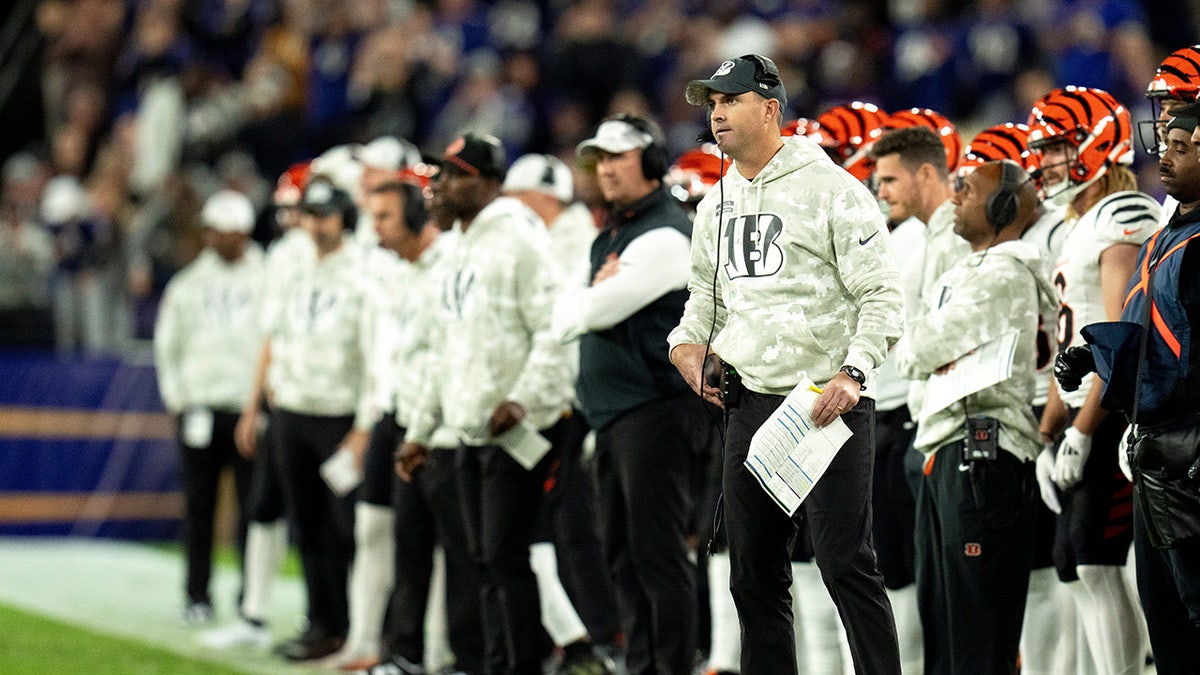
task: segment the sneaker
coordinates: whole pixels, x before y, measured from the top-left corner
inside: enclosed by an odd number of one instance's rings
[[[181,614],[183,623],[189,626],[199,626],[213,622],[214,614],[211,604],[204,602],[191,602],[183,609]]]
[[[265,650],[270,646],[271,638],[268,630],[264,625],[252,623],[241,617],[235,622],[223,627],[207,631],[201,635],[200,641],[203,646],[222,650],[245,646],[252,646],[258,649]]]
[[[343,647],[345,638],[338,636],[331,636],[318,629],[311,627],[296,638],[284,642],[276,646],[275,651],[286,660],[294,662],[318,660],[330,656]]]

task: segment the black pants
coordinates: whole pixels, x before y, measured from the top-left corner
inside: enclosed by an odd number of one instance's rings
[[[892,612],[872,546],[871,490],[874,449],[874,400],[862,399],[856,407],[841,416],[853,433],[797,512],[809,520],[816,562],[846,630],[855,670],[859,674],[900,673],[898,644]],[[784,398],[743,390],[739,406],[729,409],[724,480],[724,500],[731,564],[731,588],[742,626],[741,672],[755,675],[796,674],[789,556],[797,523],[775,504],[744,464],[752,436]]]
[[[296,528],[298,546],[307,588],[309,628],[328,636],[344,636],[348,626],[347,584],[350,565],[354,554],[354,491],[340,499],[334,495],[319,474],[319,466],[333,454],[353,425],[353,416],[327,417],[302,414],[276,409],[273,428],[277,440],[278,462],[285,504]]]
[[[583,456],[583,441],[589,429],[582,413],[576,412],[556,425],[552,440],[560,447],[557,466],[553,470],[553,483],[548,483],[543,508],[548,540],[554,543],[561,582],[593,641],[604,644],[613,644],[619,631],[616,592],[604,566],[596,513],[596,491],[590,463],[585,462]]]
[[[459,500],[455,462],[456,448],[433,448],[425,466],[415,474],[411,483],[396,479],[393,500],[396,531],[395,582],[386,638],[391,654],[415,664],[422,664],[425,648],[424,627],[433,563],[434,546],[440,542],[444,551],[446,568],[446,604],[449,644],[456,657],[456,670],[472,675],[483,673],[483,630],[480,617],[480,585],[479,572],[469,552]]]
[[[914,582],[914,551],[913,534],[915,526],[915,500],[905,473],[905,459],[915,435],[915,424],[911,421],[907,405],[893,410],[876,412],[876,439],[872,494],[873,508],[873,542],[878,558],[878,565],[887,588],[900,589]]]
[[[696,568],[687,558],[687,536],[691,533],[693,441],[704,410],[691,392],[646,404],[629,412],[597,432],[596,468],[601,539],[610,574],[617,589],[622,624],[627,640],[626,666],[630,675],[672,675],[689,673],[693,664],[696,641]]]
[[[1195,673],[1200,661],[1200,539],[1182,543],[1170,549],[1156,549],[1150,543],[1138,500],[1134,498],[1134,540],[1138,590],[1147,623],[1157,671],[1161,675],[1182,675]]]
[[[358,490],[358,499],[371,505],[388,507],[392,506],[394,483],[400,479],[396,476],[394,455],[398,445],[403,436],[403,430],[396,421],[394,410],[382,414],[373,427],[368,445],[363,458],[363,481]]]
[[[964,463],[961,441],[941,447],[928,464],[917,506],[917,568],[918,602],[923,629],[926,674],[1016,673],[1018,651],[1034,548],[1037,493],[1033,462],[1025,463],[1001,449],[996,460]]]
[[[211,577],[214,521],[220,475],[226,467],[232,467],[238,501],[238,515],[235,542],[239,551],[244,549],[247,523],[246,514],[252,475],[252,464],[239,454],[234,444],[233,431],[239,416],[236,412],[214,411],[211,443],[206,447],[196,448],[187,446],[183,441],[182,430],[183,416],[179,418],[179,446],[181,454],[181,469],[185,503],[184,544],[187,563],[185,589],[189,603],[211,603],[209,588]]]
[[[480,602],[485,641],[485,673],[492,675],[541,675],[541,660],[546,656],[544,633],[540,623],[540,608],[536,579],[530,565],[530,545],[534,543],[543,495],[543,482],[555,457],[552,450],[533,470],[526,470],[498,446],[461,446],[456,453],[459,494],[470,553],[480,572],[481,584]]]
[[[278,466],[279,450],[277,446],[277,436],[274,430],[277,423],[275,414],[263,412],[267,415],[267,428],[258,440],[257,450],[253,463],[253,472],[247,506],[248,520],[259,523],[272,523],[284,517],[285,511],[282,489],[282,482]]]

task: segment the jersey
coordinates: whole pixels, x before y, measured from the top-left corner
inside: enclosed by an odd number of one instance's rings
[[[1053,268],[1061,253],[1066,233],[1070,229],[1065,222],[1065,208],[1045,201],[1043,214],[1022,236],[1022,240],[1030,242],[1040,249],[1043,262],[1043,275],[1045,279],[1052,282],[1054,269]],[[1033,401],[1033,406],[1042,406],[1046,403],[1053,374],[1054,357],[1057,352],[1055,333],[1057,314],[1057,307],[1054,313],[1043,316],[1039,329],[1036,389]]]
[[[1058,289],[1060,300],[1056,334],[1058,352],[1086,343],[1079,331],[1086,325],[1110,320],[1105,311],[1101,283],[1100,259],[1103,252],[1115,245],[1126,244],[1138,247],[1157,230],[1161,206],[1147,194],[1131,191],[1123,191],[1106,196],[1075,221],[1066,237],[1053,274],[1053,283]],[[1065,404],[1073,408],[1083,407],[1094,375],[1090,373],[1075,392],[1059,392]]]

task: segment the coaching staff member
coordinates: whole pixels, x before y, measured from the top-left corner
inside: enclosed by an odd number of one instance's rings
[[[690,294],[681,323],[668,337],[671,360],[695,391],[718,403],[718,391],[702,382],[702,365],[712,336],[711,349],[740,374],[739,397],[728,402],[723,489],[731,564],[731,588],[743,627],[742,673],[796,673],[791,610],[789,548],[797,523],[779,509],[744,465],[751,437],[805,374],[823,389],[811,413],[815,424],[824,427],[840,415],[853,433],[797,513],[809,519],[816,561],[846,630],[857,673],[900,673],[895,624],[871,543],[871,494],[874,442],[873,375],[903,330],[903,297],[883,218],[872,194],[855,178],[834,164],[815,143],[802,137],[781,138],[780,121],[787,97],[774,63],[754,54],[723,62],[710,79],[691,81],[686,92],[688,103],[708,106],[711,128],[720,149],[734,165],[699,205],[694,227]]]
[[[590,424],[596,431],[596,469],[601,538],[608,567],[619,593],[621,622],[628,640],[627,663],[629,673],[687,673],[693,662],[696,638],[695,567],[688,559],[687,539],[692,502],[691,483],[695,430],[703,424],[703,410],[668,359],[665,338],[681,317],[687,296],[691,224],[683,210],[661,184],[667,168],[666,152],[657,126],[639,116],[621,115],[602,122],[594,137],[579,144],[576,155],[595,167],[601,191],[611,208],[604,227],[590,249],[590,285],[563,295],[556,304],[555,324],[564,339],[581,335],[577,395]]]

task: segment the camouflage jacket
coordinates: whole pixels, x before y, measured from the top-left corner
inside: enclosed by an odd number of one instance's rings
[[[1054,290],[1044,275],[1038,247],[1026,241],[1009,241],[970,255],[937,279],[933,296],[926,299],[924,311],[912,320],[895,350],[899,370],[911,379],[926,380],[935,370],[1014,330],[1019,331],[1011,378],[970,396],[919,421],[915,447],[926,455],[949,443],[966,438],[966,417],[986,415],[999,420],[999,446],[1022,460],[1033,461],[1042,445],[1030,404],[1034,395],[1039,313],[1051,314],[1055,308]]]
[[[530,210],[513,198],[500,197],[483,209],[464,232],[456,225],[457,241],[444,251],[433,276],[438,296],[429,314],[429,359],[411,421],[408,439],[428,445],[433,432],[439,425],[455,432],[462,441],[477,445],[488,441],[487,424],[497,404],[514,400],[525,409],[528,421],[539,429],[551,426],[569,406],[569,394],[563,385],[568,369],[566,347],[551,334],[550,326],[559,273],[544,226]]]
[[[868,375],[865,396],[872,396],[874,374],[903,328],[903,301],[900,281],[882,214],[874,197],[859,181],[832,162],[816,144],[803,137],[791,137],[752,182],[742,177],[735,165],[699,204],[693,232],[690,294],[682,319],[667,339],[671,348],[682,343],[705,344],[713,332],[712,349],[740,372],[746,387],[759,393],[786,394],[805,374],[819,385],[831,379],[843,365],[853,365]]]

